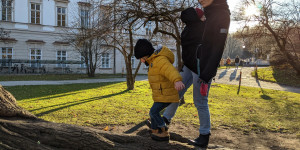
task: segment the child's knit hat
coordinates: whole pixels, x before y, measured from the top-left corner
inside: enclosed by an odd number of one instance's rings
[[[201,8],[197,8],[195,9],[199,18],[201,19],[201,18],[204,14],[203,10],[199,9]]]
[[[134,48],[134,57],[135,55],[136,59],[139,59],[145,56],[149,56],[153,54],[154,50],[155,50],[152,45],[151,42],[150,42],[146,39],[139,39],[136,44]]]

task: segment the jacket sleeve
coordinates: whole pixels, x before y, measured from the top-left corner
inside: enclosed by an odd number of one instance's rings
[[[216,74],[219,63],[223,54],[224,49],[227,37],[230,21],[230,15],[229,11],[224,9],[220,9],[220,10],[210,16],[212,18],[208,19],[207,18],[206,24],[205,31],[203,35],[203,43],[200,48],[200,54],[201,52],[200,61],[200,78],[206,82],[209,82]]]
[[[182,81],[182,78],[178,71],[170,62],[166,57],[162,57],[159,61],[159,65],[161,66],[159,72],[160,74],[164,76],[172,82],[174,83],[178,81]]]

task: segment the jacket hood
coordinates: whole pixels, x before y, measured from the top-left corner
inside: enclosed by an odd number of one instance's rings
[[[228,10],[229,13],[229,7],[227,3],[227,0],[214,0],[212,4],[209,6],[204,8],[205,11],[204,12],[205,16],[207,17],[211,16],[209,15],[216,11],[219,11],[223,9]]]
[[[175,59],[174,60],[174,55],[170,49],[165,46],[163,46],[161,47],[154,51],[154,52],[147,60],[147,61],[149,64],[154,61],[154,59],[160,56],[164,56],[167,57],[171,64],[173,64]]]
[[[191,8],[188,8],[181,12],[181,18],[182,22],[187,23],[185,24],[189,23],[194,22],[199,22],[200,20],[195,9],[193,7],[189,7]]]

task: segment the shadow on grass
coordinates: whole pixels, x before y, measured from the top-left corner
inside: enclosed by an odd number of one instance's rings
[[[285,66],[286,67],[277,68],[273,67],[273,76],[277,83],[285,85],[295,86],[296,87],[300,87],[300,76],[297,76],[296,70],[295,72],[291,67]]]
[[[230,76],[230,81],[234,80],[236,78],[237,70],[233,70],[235,71],[231,73]]]
[[[117,93],[101,96],[99,97],[90,98],[88,99],[84,99],[79,101],[63,103],[63,104],[54,105],[46,107],[39,108],[39,109],[32,110],[30,111],[34,111],[46,108],[59,106],[61,107],[56,108],[43,112],[37,114],[35,115],[39,117],[42,116],[59,110],[73,106],[82,104],[94,101],[99,100],[106,98],[112,97],[118,95],[126,93],[126,92],[130,90],[125,90]]]
[[[219,79],[223,78],[226,74],[227,73],[227,69],[225,70],[221,73],[220,74],[218,78]]]
[[[272,98],[266,94],[262,87],[261,86],[259,79],[258,81],[258,76],[256,73],[255,77],[256,75],[256,82],[260,88],[263,95],[261,95],[261,98],[267,100],[272,100]]]
[[[52,98],[62,97],[65,96],[69,95],[69,92],[75,93],[79,91],[84,90],[90,89],[97,88],[104,86],[120,83],[118,82],[108,82],[104,83],[95,83],[81,84],[77,84],[57,85],[39,85],[23,86],[19,86],[5,87],[6,90],[13,94],[18,101],[21,101],[25,99],[31,99],[40,97],[44,97],[53,95],[53,97],[45,98],[40,100],[42,100]],[[65,93],[67,94],[62,94]],[[60,94],[62,95],[57,95]]]

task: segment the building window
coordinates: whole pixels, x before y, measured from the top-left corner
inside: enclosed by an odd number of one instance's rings
[[[31,9],[30,7],[31,12],[30,15],[31,19],[31,23],[38,24],[40,24],[41,14],[41,5],[36,3],[31,3]]]
[[[102,53],[101,58],[101,65],[102,63],[101,67],[104,68],[110,68],[110,62],[109,53]]]
[[[134,60],[136,60],[134,56],[131,57],[131,62],[132,68],[136,68],[136,63],[135,65],[136,61]]]
[[[86,68],[87,66],[86,65],[84,56],[81,56],[81,61],[84,63],[80,64],[81,69],[82,68]]]
[[[61,67],[65,68],[66,67],[66,63],[64,61],[68,60],[67,59],[67,52],[65,51],[57,51],[57,61],[61,61],[61,63],[59,63],[58,62],[57,67]]]
[[[2,18],[0,18],[4,21],[12,21],[12,0],[2,0],[1,3],[2,3],[1,8],[2,6]]]
[[[3,48],[2,49],[1,54],[2,58],[1,56],[2,62],[2,66],[11,66],[11,62],[10,61],[12,58],[13,49],[11,48],[5,47]]]
[[[57,26],[61,26],[65,27],[66,25],[66,8],[64,7],[57,7]]]
[[[145,63],[144,66],[145,69],[149,68],[149,65],[148,67]]]
[[[146,25],[146,29],[145,27],[146,31],[146,35],[151,35],[152,31],[151,30],[151,22],[148,22]]]
[[[163,3],[169,5],[174,6],[175,4],[175,0],[163,0]]]
[[[31,61],[31,67],[41,67],[41,64],[38,62],[36,61],[41,60],[41,50],[39,49],[31,49],[30,52],[31,50],[30,55],[32,63]]]
[[[81,23],[81,27],[86,28],[90,27],[89,26],[89,10],[82,10],[84,9],[80,10],[80,15]]]
[[[171,0],[169,1],[171,6],[174,6],[175,4],[175,0]]]

